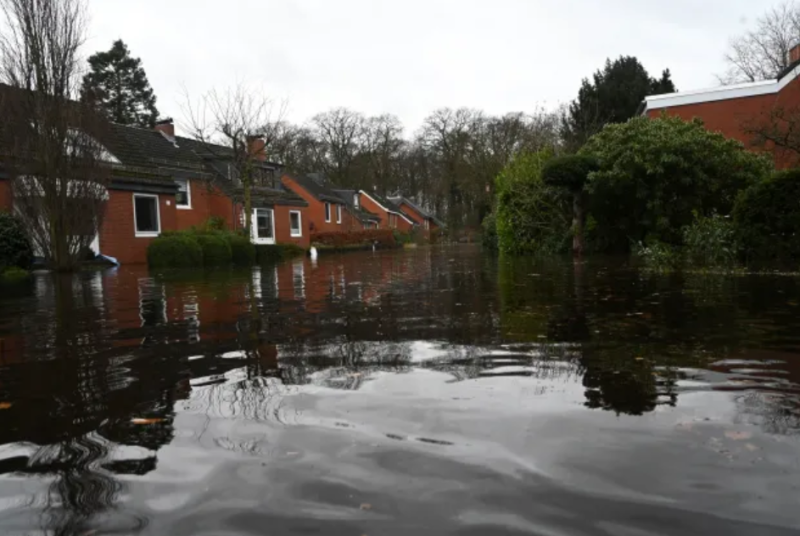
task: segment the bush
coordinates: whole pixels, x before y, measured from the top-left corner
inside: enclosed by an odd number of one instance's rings
[[[587,185],[589,196],[589,211],[596,223],[591,240],[597,248],[606,251],[627,251],[632,243],[655,241],[680,246],[683,239],[682,230],[693,223],[694,214],[729,214],[740,191],[762,180],[773,166],[766,156],[747,151],[741,143],[705,129],[699,120],[687,122],[675,117],[650,118],[637,117],[623,124],[610,124],[590,139],[580,153],[596,157],[600,169],[590,175]]]
[[[548,186],[542,179],[542,171],[544,166],[551,157],[550,153],[542,151],[537,153],[520,154],[508,164],[495,180],[497,196],[496,217],[496,228],[498,244],[500,251],[511,254],[550,253],[562,252],[566,250],[571,238],[571,196],[562,190]]]
[[[745,255],[750,260],[774,260],[787,262],[800,260],[800,170],[795,169],[775,173],[770,178],[754,185],[744,191],[737,201],[733,213],[738,236]]]
[[[246,236],[240,234],[228,233],[225,236],[228,242],[231,252],[231,258],[234,265],[241,266],[253,266],[256,262],[256,251],[255,247]]]
[[[370,229],[347,232],[336,232],[314,233],[311,236],[311,243],[315,245],[330,248],[369,247],[375,244],[380,248],[392,248],[397,246],[397,241],[393,230],[387,229]]]
[[[564,189],[570,192],[577,192],[582,190],[587,181],[589,174],[598,169],[598,163],[594,157],[586,155],[567,155],[550,159],[544,166],[542,172],[543,181],[549,186]]]
[[[674,246],[655,241],[645,244],[641,242],[633,245],[633,253],[642,260],[647,269],[658,272],[670,272],[680,268],[683,260],[678,248]]]
[[[28,279],[31,275],[29,271],[24,269],[17,266],[12,266],[0,272],[0,278],[5,282],[14,283],[24,281]]]
[[[195,236],[189,233],[172,233],[163,234],[152,241],[148,248],[148,264],[155,268],[194,268],[203,266],[203,251]]]
[[[493,211],[484,218],[482,225],[481,239],[483,247],[490,251],[496,252],[498,248],[498,243],[496,225],[496,217]]]
[[[224,235],[220,233],[210,233],[208,234],[197,234],[196,239],[202,250],[203,266],[208,267],[212,267],[229,265],[232,260],[232,252],[230,244]]]
[[[4,212],[0,212],[0,271],[7,267],[19,267],[25,269],[29,268],[33,261],[33,251],[23,225],[19,219],[8,213]]]
[[[305,249],[299,246],[292,244],[278,244],[274,245],[256,245],[255,248],[256,259],[258,264],[274,263],[291,258],[303,255],[307,252]]]
[[[694,223],[683,230],[683,239],[687,260],[693,264],[703,266],[728,266],[735,264],[738,251],[736,228],[731,218],[719,216],[715,214],[710,217],[696,217]]]

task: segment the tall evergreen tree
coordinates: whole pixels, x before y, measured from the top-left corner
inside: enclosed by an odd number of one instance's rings
[[[156,98],[139,59],[131,57],[129,50],[122,40],[116,40],[109,51],[95,53],[89,60],[91,71],[83,77],[82,98],[94,100],[112,121],[121,124],[148,127],[153,127],[159,114],[156,105]]]
[[[652,78],[636,57],[625,56],[613,61],[607,60],[604,69],[596,72],[591,80],[584,79],[576,100],[571,103],[564,117],[564,139],[573,150],[579,148],[593,135],[600,131],[606,124],[624,122],[633,117],[646,96],[676,92],[669,70],[663,71],[660,78]]]

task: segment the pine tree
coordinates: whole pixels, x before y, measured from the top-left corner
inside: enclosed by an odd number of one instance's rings
[[[158,116],[156,105],[156,98],[139,59],[131,57],[129,50],[122,40],[116,40],[110,50],[96,53],[88,59],[92,70],[83,77],[82,98],[94,100],[113,122],[144,127],[153,127]]]
[[[577,149],[609,123],[623,123],[635,116],[645,96],[676,92],[669,69],[662,72],[661,79],[652,78],[636,57],[621,57],[615,61],[607,60],[604,69],[596,72],[591,80],[584,79],[577,99],[571,103],[564,117],[564,139],[572,149]]]

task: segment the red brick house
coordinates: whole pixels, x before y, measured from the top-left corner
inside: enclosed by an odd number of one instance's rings
[[[284,174],[282,178],[283,186],[296,194],[308,203],[308,216],[312,233],[345,232],[370,228],[379,221],[379,216],[367,213],[354,204],[347,190],[338,190],[324,177],[318,174],[296,175]]]
[[[414,228],[415,222],[405,214],[399,206],[390,200],[376,194],[360,190],[358,193],[358,203],[360,208],[376,215],[380,218],[379,228],[386,229],[396,229],[402,232],[409,232]]]
[[[723,86],[710,89],[667,94],[647,97],[642,105],[642,114],[651,117],[658,117],[662,114],[679,117],[686,120],[690,120],[696,117],[702,119],[709,130],[720,132],[726,136],[743,142],[745,146],[772,151],[777,167],[787,167],[797,163],[797,155],[768,143],[764,145],[753,146],[757,137],[752,131],[768,123],[773,111],[779,109],[794,110],[800,120],[800,44],[790,51],[790,66],[775,79],[751,83]]]
[[[403,213],[422,229],[424,236],[429,239],[439,234],[444,227],[444,223],[440,220],[423,209],[407,198],[399,196],[388,197],[388,200],[398,206]]]
[[[111,124],[107,139],[102,140],[112,174],[107,190],[106,214],[93,245],[95,252],[114,258],[122,264],[146,264],[147,246],[164,231],[180,230],[200,225],[211,217],[221,218],[229,229],[243,229],[243,190],[240,182],[232,171],[230,149],[175,136],[172,120],[161,122],[154,130]],[[310,244],[306,202],[280,185],[280,165],[261,160],[256,167],[256,183],[252,190],[252,242],[259,244],[294,243],[306,248]],[[13,210],[12,188],[8,176],[0,172],[0,210]]]

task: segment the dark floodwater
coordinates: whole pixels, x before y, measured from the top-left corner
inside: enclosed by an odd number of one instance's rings
[[[601,535],[771,535],[796,533],[800,518],[800,278],[788,276],[649,275],[620,263],[499,262],[469,246],[323,257],[316,266],[306,259],[254,271],[161,275],[131,268],[59,278],[40,274],[27,288],[0,287],[0,535],[127,535],[341,534],[346,535],[470,534]]]

